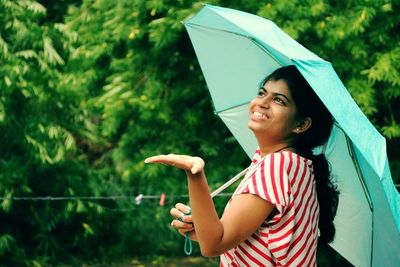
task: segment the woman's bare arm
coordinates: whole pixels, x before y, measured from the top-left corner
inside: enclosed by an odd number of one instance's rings
[[[189,195],[190,203],[192,210],[192,219],[195,226],[196,238],[199,243],[201,251],[204,256],[217,256],[234,247],[241,243],[257,230],[265,220],[274,208],[273,205],[255,195],[249,194],[242,194],[234,197],[220,220],[210,194],[208,184],[204,172],[204,162],[201,158],[178,155],[162,155],[146,159],[146,163],[160,163],[174,166],[182,169],[186,171],[188,179]]]
[[[201,252],[205,256],[217,256],[238,245],[252,235],[262,224],[274,208],[273,205],[255,195],[249,194],[240,194],[233,198],[224,213],[221,219],[219,219],[215,210],[214,204],[210,196],[207,183],[203,172],[197,176],[189,175],[188,179],[189,185],[189,192],[190,202],[192,209],[192,218],[195,225],[197,239],[200,245]]]

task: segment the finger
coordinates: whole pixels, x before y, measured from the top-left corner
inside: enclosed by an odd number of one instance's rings
[[[191,215],[184,215],[181,217],[177,218],[179,221],[190,224],[193,224],[193,220]]]
[[[188,166],[186,161],[185,158],[180,155],[170,154],[166,155],[160,155],[149,157],[144,160],[145,163],[156,163],[168,165],[177,167],[185,170],[189,170],[191,166]]]
[[[179,233],[183,236],[185,236],[187,232],[190,232],[190,236],[192,236],[192,234],[194,231],[194,229],[189,230],[191,229],[177,229]]]
[[[170,212],[173,217],[179,221],[188,224],[193,224],[193,220],[191,215],[186,215],[180,211],[176,209],[171,209],[171,211]]]
[[[194,157],[188,160],[191,162],[187,165],[191,166],[191,168],[190,170],[192,174],[195,174],[199,172],[204,169],[204,162],[201,158],[197,157]]]
[[[197,231],[193,230],[189,232],[190,239],[192,240],[196,240],[196,241],[198,240],[196,236],[196,232]],[[179,232],[182,236],[186,237],[187,236],[186,232],[179,230],[178,229],[178,234]]]
[[[194,229],[194,226],[191,224],[185,223],[178,220],[174,220],[171,222],[171,226],[179,230],[183,230],[190,231]]]
[[[191,213],[191,209],[190,207],[186,205],[181,203],[177,203],[175,206],[175,208],[186,214],[190,214]]]
[[[175,218],[178,219],[183,217],[184,216],[186,215],[181,211],[179,209],[173,208],[170,210],[170,214]]]
[[[157,156],[152,156],[145,159],[144,162],[147,163],[159,163],[165,159],[166,155],[155,155]]]

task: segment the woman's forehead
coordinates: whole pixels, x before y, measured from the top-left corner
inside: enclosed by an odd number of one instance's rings
[[[269,92],[274,93],[272,92],[283,94],[291,98],[291,93],[289,88],[288,85],[285,80],[281,79],[277,80],[269,80],[265,83],[263,87]]]

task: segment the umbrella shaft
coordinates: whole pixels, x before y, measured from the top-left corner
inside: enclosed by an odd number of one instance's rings
[[[211,198],[214,198],[216,196],[224,190],[235,182],[245,174],[247,170],[247,168],[246,168],[239,173],[224,184],[213,192],[211,194]]]

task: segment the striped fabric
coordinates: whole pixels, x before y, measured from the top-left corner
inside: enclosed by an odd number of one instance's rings
[[[257,149],[248,172],[234,193],[233,199],[236,195],[246,193],[255,194],[273,204],[278,212],[271,218],[265,221],[259,229],[243,243],[221,255],[220,260],[220,266],[316,266],[316,255],[318,232],[319,208],[316,192],[312,161],[302,157],[290,151],[283,151],[271,154],[261,158],[259,149]]]

